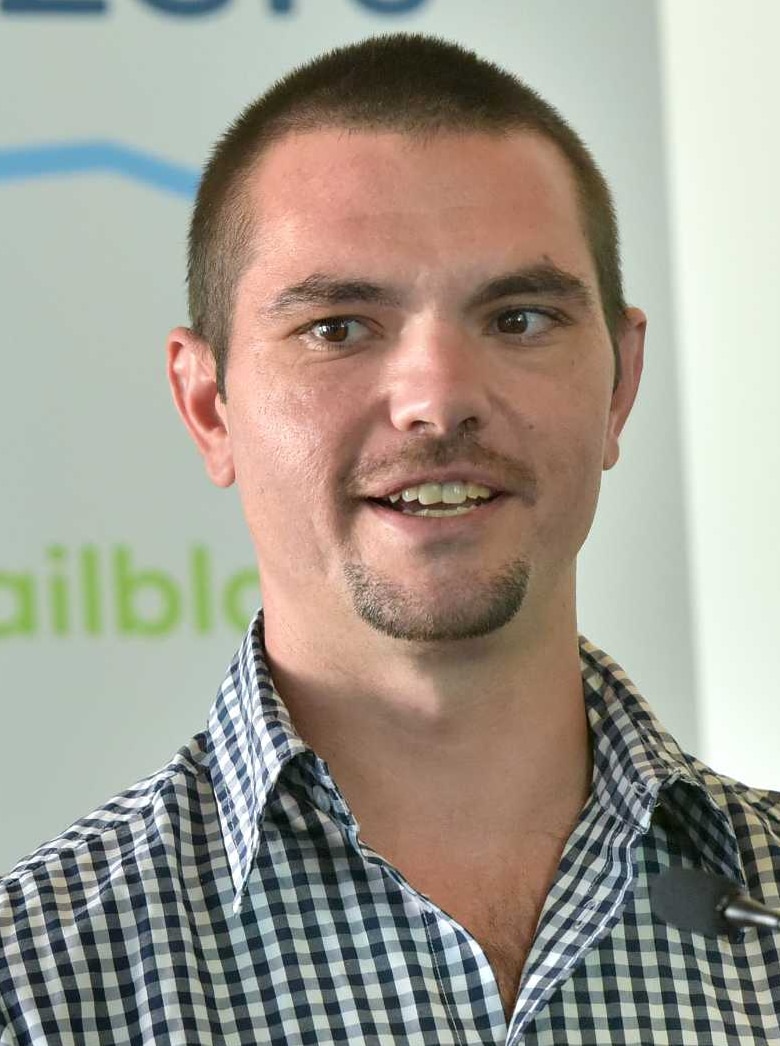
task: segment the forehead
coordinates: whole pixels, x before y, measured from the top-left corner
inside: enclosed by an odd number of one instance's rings
[[[595,280],[582,222],[576,182],[568,162],[555,144],[535,134],[440,133],[424,138],[399,133],[355,131],[333,128],[289,136],[274,144],[264,155],[248,182],[257,253],[268,278],[277,270],[318,268],[415,265],[421,276],[443,267],[449,272],[490,269],[544,261],[564,266],[592,284]]]

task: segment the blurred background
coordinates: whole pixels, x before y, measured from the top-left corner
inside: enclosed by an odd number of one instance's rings
[[[650,314],[645,378],[617,468],[605,476],[600,512],[580,565],[580,628],[622,664],[680,743],[723,772],[760,786],[780,788],[780,704],[775,672],[780,452],[778,309],[780,152],[774,128],[780,81],[774,50],[780,19],[776,0],[746,0],[739,14],[726,2],[591,0],[0,0],[0,278],[3,335],[0,487],[0,870],[112,794],[159,766],[203,726],[222,675],[260,596],[236,495],[211,487],[169,400],[163,343],[169,327],[185,321],[185,239],[194,186],[210,145],[241,108],[292,66],[327,48],[383,31],[429,31],[463,43],[522,76],[560,109],[588,142],[614,189],[621,221],[627,296]]]

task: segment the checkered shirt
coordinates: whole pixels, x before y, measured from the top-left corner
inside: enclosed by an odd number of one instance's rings
[[[581,644],[583,683],[594,753],[593,791],[567,843],[541,915],[509,1024],[486,955],[465,929],[408,884],[399,871],[361,843],[357,824],[323,761],[300,740],[272,684],[265,662],[260,613],[233,661],[204,731],[160,771],[115,798],[25,860],[0,882],[0,1043],[4,1046],[75,1044],[327,1044],[336,1042],[440,1046],[494,1043],[678,1046],[780,1043],[780,965],[778,934],[747,930],[736,939],[707,937],[671,928],[652,916],[648,899],[648,877],[673,865],[695,866],[735,879],[771,907],[780,907],[780,794],[755,791],[720,777],[681,750],[656,721],[621,669],[586,641]]]

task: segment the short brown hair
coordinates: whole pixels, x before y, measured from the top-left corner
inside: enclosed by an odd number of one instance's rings
[[[247,175],[267,148],[285,135],[328,127],[370,131],[385,130],[426,137],[441,132],[478,132],[504,134],[520,130],[534,131],[555,143],[571,164],[577,185],[585,232],[594,261],[606,323],[613,341],[626,306],[623,295],[617,222],[610,190],[585,144],[550,104],[516,76],[454,43],[430,36],[400,33],[375,37],[333,50],[292,71],[249,105],[219,139],[205,168],[197,195],[189,232],[188,277],[189,307],[193,331],[209,343],[215,359],[219,394],[225,399],[225,374],[231,331],[235,288],[251,256],[254,227],[246,189]]]

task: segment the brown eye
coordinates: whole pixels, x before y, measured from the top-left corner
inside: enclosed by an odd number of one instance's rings
[[[528,331],[529,323],[529,312],[525,310],[515,310],[502,314],[497,321],[498,328],[502,333],[511,334],[524,334]]]
[[[372,337],[371,331],[365,322],[355,317],[347,316],[334,316],[319,319],[311,323],[297,334],[315,351],[323,351],[341,349],[354,348]]]
[[[320,339],[333,343],[343,343],[349,338],[349,327],[350,323],[355,322],[345,319],[335,319],[333,320],[320,321],[311,328],[313,333]]]
[[[498,316],[495,322],[499,333],[508,335],[532,337],[544,334],[562,321],[554,315],[538,309],[524,308],[519,308],[505,311]]]

